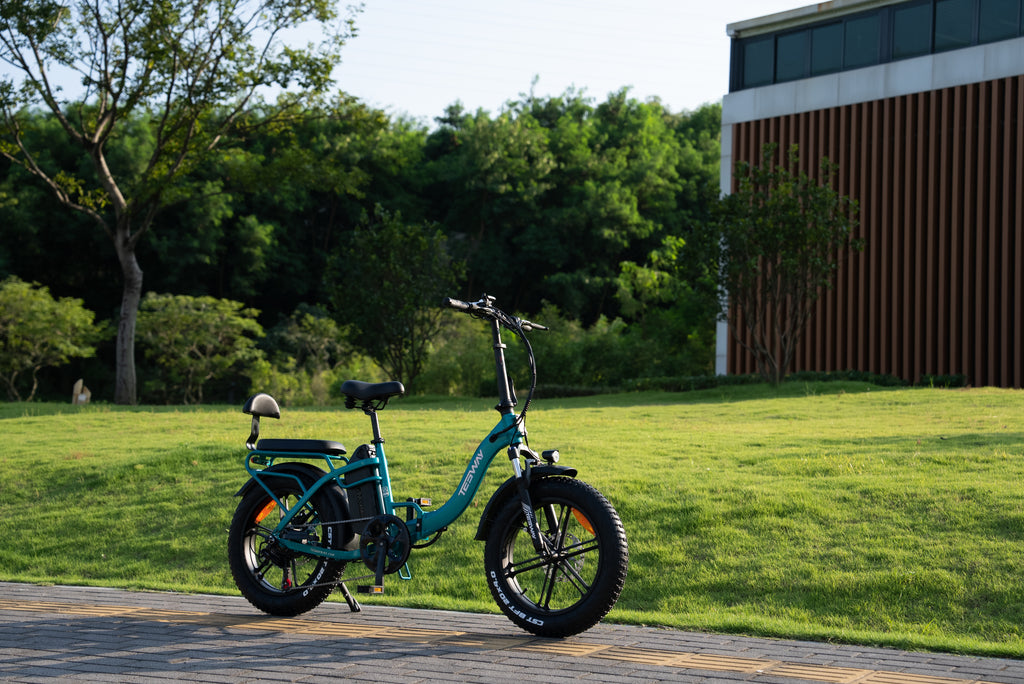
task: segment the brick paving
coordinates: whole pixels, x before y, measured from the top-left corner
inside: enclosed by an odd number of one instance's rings
[[[329,602],[298,618],[277,618],[261,614],[240,597],[128,591],[98,588],[0,583],[0,680],[14,682],[72,681],[93,682],[325,682],[329,681],[522,683],[527,682],[755,682],[759,684],[830,682],[841,684],[1024,684],[1024,661],[784,640],[762,639],[643,627],[602,624],[578,636],[563,640],[539,639],[520,630],[502,616],[406,609],[369,604],[353,615],[344,603]]]

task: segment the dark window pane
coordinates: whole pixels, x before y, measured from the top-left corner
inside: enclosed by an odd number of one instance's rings
[[[979,25],[979,42],[983,43],[997,41],[1018,36],[1020,0],[980,0]]]
[[[801,31],[778,36],[776,44],[776,81],[787,81],[806,77],[808,73],[808,31]]]
[[[772,82],[773,66],[773,42],[772,37],[746,43],[743,49],[744,69],[743,83],[744,87],[750,87],[769,84]]]
[[[842,68],[842,54],[843,24],[833,24],[826,26],[818,27],[812,30],[812,45],[811,70],[812,74],[819,74],[833,72]]]
[[[893,58],[898,59],[925,54],[931,52],[931,9],[930,4],[918,4],[909,6],[898,6],[893,11]]]
[[[973,21],[973,0],[936,0],[935,8],[935,47],[936,51],[966,46],[971,44]]]
[[[880,26],[880,16],[876,13],[862,17],[846,20],[845,27],[844,65],[847,68],[855,68],[875,64],[879,62]]]

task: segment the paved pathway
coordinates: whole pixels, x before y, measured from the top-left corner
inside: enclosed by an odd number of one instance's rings
[[[845,684],[1024,684],[1024,661],[904,652],[898,650],[728,636],[652,628],[601,624],[579,636],[563,640],[539,639],[520,630],[502,616],[405,609],[371,605],[355,615],[342,603],[329,602],[298,618],[276,618],[257,612],[243,598],[74,587],[0,583],[0,680],[16,682],[69,681],[151,682],[163,680],[205,682],[325,682],[329,681],[522,683],[527,682],[754,682],[760,684],[834,683]]]

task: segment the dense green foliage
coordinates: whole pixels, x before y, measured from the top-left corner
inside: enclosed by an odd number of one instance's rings
[[[67,363],[70,359],[89,357],[95,353],[95,346],[105,334],[104,327],[94,324],[94,314],[83,307],[81,300],[67,297],[54,300],[47,288],[30,284],[12,276],[0,283],[0,378],[9,399],[32,401],[38,386],[38,374],[41,368]],[[23,396],[26,381],[31,389]]]
[[[258,356],[255,339],[263,334],[261,326],[255,321],[258,312],[238,302],[210,297],[193,297],[185,295],[158,295],[149,292],[141,304],[138,322],[138,337],[146,357],[161,371],[148,390],[151,394],[181,400],[184,404],[203,402],[203,389],[207,382],[223,377],[232,371],[247,368]]]
[[[410,303],[394,288],[397,274],[410,275],[414,264],[393,237],[380,239],[367,227],[390,225],[373,216],[401,217],[395,222],[448,251],[432,268],[448,272],[430,282],[465,300],[493,294],[501,306],[555,323],[558,354],[543,365],[543,381],[550,384],[615,386],[625,378],[707,374],[712,368],[714,297],[707,283],[710,261],[693,238],[717,196],[719,105],[675,115],[656,102],[638,102],[623,91],[598,104],[576,93],[511,102],[497,115],[450,108],[431,130],[419,122],[393,118],[344,96],[306,111],[306,116],[271,126],[244,126],[234,131],[236,144],[189,166],[176,200],[163,206],[136,252],[150,291],[232,300],[259,311],[263,354],[246,373],[208,385],[205,399],[239,399],[255,382],[268,383],[301,402],[323,402],[343,371],[372,378],[381,363],[395,379],[414,380],[422,391],[452,393],[481,383],[449,368],[459,336],[423,336],[414,351],[406,338],[399,349],[422,356],[390,360],[367,345],[367,320],[384,300],[397,308]],[[56,295],[77,297],[102,320],[117,320],[122,287],[119,265],[101,233],[81,217],[51,201],[48,187],[19,165],[7,163],[0,172],[0,276],[11,274],[45,283]],[[282,335],[272,334],[313,310],[334,320],[336,349],[317,368],[305,367]],[[41,373],[41,395],[63,397],[74,378],[86,376],[96,399],[113,398],[113,346],[101,346],[96,360]],[[24,113],[26,130],[62,165],[81,163],[80,152],[62,136],[52,113]],[[128,164],[139,161],[149,148],[154,122],[140,114],[109,140],[108,153]],[[158,369],[140,357],[142,401],[178,401],[153,379]],[[441,326],[459,326],[450,315],[441,318]],[[297,386],[287,380],[288,373],[301,373]]]
[[[121,293],[116,342],[114,398],[118,403],[133,404],[138,400],[135,360],[136,316],[145,285],[137,251],[162,210],[208,192],[216,184],[194,177],[193,170],[219,155],[231,156],[246,130],[290,121],[326,95],[333,84],[330,76],[351,26],[331,0],[77,0],[69,1],[6,0],[0,7],[0,61],[6,68],[0,74],[0,156],[36,180],[38,186],[66,212],[77,214],[110,240],[106,251],[116,257]],[[283,38],[290,29],[315,24],[319,39],[301,47],[288,46]],[[45,112],[44,128],[57,147],[48,146],[36,133],[39,111]],[[268,89],[278,91],[275,98],[264,97]]]
[[[462,265],[451,260],[443,232],[434,225],[416,225],[403,222],[399,214],[391,215],[378,206],[373,217],[365,220],[349,235],[341,253],[332,260],[328,275],[332,307],[338,317],[353,327],[351,339],[356,348],[373,358],[389,377],[400,378],[412,389],[427,360],[430,344],[441,329],[442,312],[438,304],[458,287]]]
[[[679,394],[655,392],[537,401],[528,421],[533,449],[559,448],[566,464],[607,495],[622,517],[630,545],[630,575],[610,620],[681,628],[1024,657],[1022,574],[1024,570],[1024,504],[1018,484],[1024,476],[1021,391],[888,388],[851,382],[786,382],[776,390],[762,383]],[[0,553],[0,579],[236,594],[226,563],[226,531],[246,474],[242,466],[250,420],[235,407],[140,408],[0,403],[0,426],[6,442],[0,501],[5,537]],[[380,415],[396,498],[432,496],[436,507],[455,489],[474,449],[497,418],[490,401],[415,397],[394,401]],[[476,504],[431,547],[412,552],[412,582],[388,576],[385,596],[365,603],[497,612],[483,577],[482,544],[473,540],[486,497],[511,471],[500,457],[487,475]],[[368,420],[360,411],[285,409],[281,420],[264,423],[263,436],[338,439],[350,449],[371,438]]]

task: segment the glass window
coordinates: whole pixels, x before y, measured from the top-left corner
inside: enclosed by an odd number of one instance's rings
[[[778,36],[776,43],[776,81],[787,81],[806,77],[808,73],[808,45],[809,31],[801,31]]]
[[[841,23],[813,28],[811,36],[811,73],[815,75],[837,71],[842,68],[843,50],[843,27]]]
[[[900,59],[929,53],[931,49],[931,8],[930,3],[921,3],[916,5],[900,6],[893,9],[893,59]]]
[[[979,42],[983,43],[996,41],[1016,37],[1019,31],[1020,0],[980,0],[979,9]]]
[[[855,68],[875,64],[879,62],[880,28],[880,18],[877,12],[866,16],[849,19],[845,22],[844,61],[845,68]]]
[[[773,39],[769,37],[746,43],[743,50],[743,87],[750,87],[769,84],[772,82],[773,68]]]
[[[935,7],[935,50],[938,51],[971,45],[973,32],[973,0],[936,0]]]

